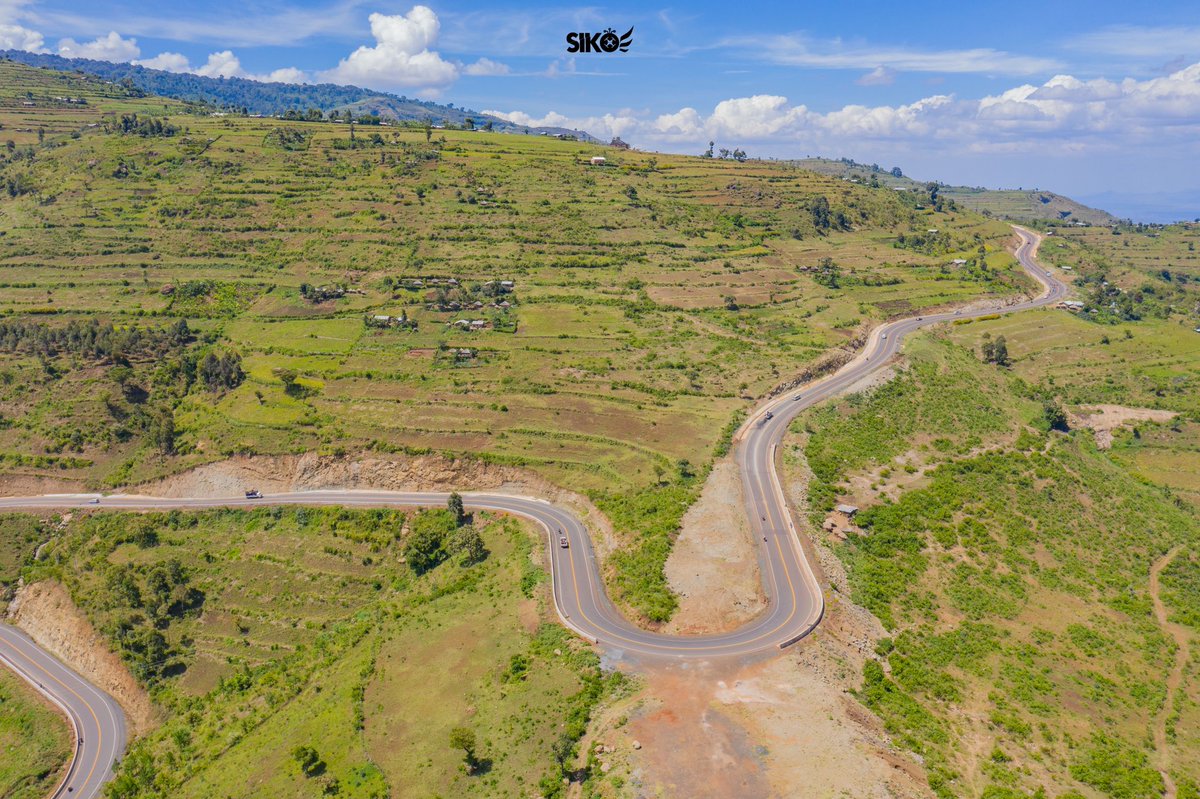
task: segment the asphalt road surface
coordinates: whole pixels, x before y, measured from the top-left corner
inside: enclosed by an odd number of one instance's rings
[[[63,797],[99,797],[103,786],[112,776],[114,763],[123,753],[126,740],[125,715],[115,700],[62,664],[15,627],[0,623],[0,660],[55,704],[70,720],[76,739],[75,752],[67,774],[51,795],[51,799]]]
[[[1001,312],[1007,313],[1050,305],[1066,297],[1067,287],[1033,260],[1036,235],[1016,227],[1021,242],[1015,253],[1022,266],[1044,287],[1038,298],[1006,307],[942,313],[898,320],[875,328],[860,354],[836,373],[762,405],[735,435],[735,452],[742,478],[750,525],[758,542],[764,588],[771,601],[766,612],[735,631],[712,635],[672,636],[644,630],[630,623],[613,605],[604,591],[588,533],[574,513],[534,498],[469,492],[462,495],[467,508],[507,513],[528,518],[546,529],[555,605],[564,623],[585,638],[598,643],[615,656],[662,658],[712,658],[755,655],[785,647],[813,631],[824,613],[824,595],[802,547],[775,470],[776,451],[790,423],[801,411],[840,393],[889,362],[908,333],[929,325]],[[272,504],[431,507],[445,506],[449,494],[329,490],[268,495],[262,499],[161,498],[126,495],[58,495],[0,498],[0,509],[85,507],[98,498],[100,508],[168,510]],[[94,797],[113,757],[124,744],[124,726],[120,716],[103,709],[113,703],[91,689],[87,702],[77,677],[70,690],[56,681],[46,689],[76,716],[97,727],[88,731],[72,777],[81,781],[72,796]],[[39,654],[45,668],[66,671],[47,654]],[[560,546],[560,536],[566,536],[568,547]]]

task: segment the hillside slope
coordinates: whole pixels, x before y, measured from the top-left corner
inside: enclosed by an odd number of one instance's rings
[[[367,450],[400,457],[432,451],[532,469],[550,481],[592,494],[636,553],[622,562],[635,605],[660,608],[649,595],[666,590],[660,567],[678,523],[737,419],[759,396],[854,340],[875,320],[981,297],[1011,295],[1029,287],[1006,250],[1009,226],[961,210],[920,208],[915,196],[862,187],[776,164],[641,154],[540,137],[212,116],[175,101],[139,97],[93,79],[0,63],[0,123],[15,142],[0,164],[10,196],[0,202],[0,314],[0,368],[12,376],[0,385],[0,472],[50,488],[132,485],[235,455],[315,453],[342,457]],[[54,99],[80,93],[87,106]],[[609,157],[604,167],[589,164],[598,151]]]
[[[81,72],[134,88],[146,94],[211,105],[223,109],[245,109],[249,114],[278,115],[291,111],[304,113],[313,107],[324,112],[349,110],[357,116],[375,114],[384,119],[407,121],[430,121],[441,125],[462,127],[470,118],[479,128],[490,122],[494,128],[504,131],[524,131],[525,127],[473,110],[348,85],[328,84],[294,84],[260,81],[237,77],[217,78],[153,69],[137,65],[14,50],[0,50],[0,59],[64,73]],[[592,138],[583,132],[541,127],[528,129],[534,132],[570,133],[584,139]]]
[[[952,199],[963,206],[990,216],[1017,221],[1079,221],[1094,225],[1108,225],[1118,220],[1105,211],[1089,207],[1070,198],[1049,191],[1016,189],[987,189],[980,187],[953,186],[937,183],[939,194],[945,198]],[[861,164],[849,159],[808,158],[794,162],[805,168],[819,173],[867,184],[873,181],[884,186],[926,193],[926,183],[903,175],[898,175],[877,165]]]

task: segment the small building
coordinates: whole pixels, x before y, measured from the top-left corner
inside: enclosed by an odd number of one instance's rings
[[[836,512],[842,515],[848,519],[851,519],[859,512],[859,507],[847,504],[838,504],[835,508]]]
[[[590,158],[590,164],[594,166],[604,166],[606,162],[606,158],[602,156],[594,156]]]
[[[951,261],[951,264],[955,266],[961,266],[966,265],[967,259],[957,258]]]

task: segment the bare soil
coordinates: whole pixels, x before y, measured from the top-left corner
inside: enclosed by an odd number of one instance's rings
[[[862,666],[883,631],[870,615],[835,598],[819,631],[781,657],[750,663],[731,661],[650,666],[644,672],[645,686],[626,726],[596,730],[596,738],[614,746],[623,766],[630,770],[637,796],[737,797],[744,799],[788,797],[848,797],[868,799],[927,799],[930,795],[921,766],[908,755],[893,748],[879,721],[848,693],[860,684]]]
[[[762,590],[757,554],[746,518],[740,475],[733,459],[725,459],[714,466],[697,501],[683,517],[680,534],[668,559],[665,570],[669,585],[680,597],[679,609],[664,631],[676,634],[714,633],[736,628],[764,610],[767,602]]]
[[[1135,408],[1116,405],[1102,404],[1081,407],[1078,414],[1072,414],[1068,420],[1072,427],[1083,427],[1093,430],[1098,449],[1110,449],[1113,442],[1113,431],[1122,426],[1142,421],[1151,422],[1167,422],[1179,414],[1166,410],[1143,408]]]
[[[159,716],[148,695],[79,609],[73,603],[65,587],[54,581],[40,581],[20,588],[8,609],[8,621],[25,631],[36,642],[91,682],[111,695],[124,710],[134,736],[141,736],[158,725]]]

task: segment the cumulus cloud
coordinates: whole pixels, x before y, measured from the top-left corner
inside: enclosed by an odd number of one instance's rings
[[[1026,84],[977,99],[960,99],[950,95],[933,95],[905,105],[849,105],[827,112],[817,112],[777,95],[760,95],[722,100],[707,115],[689,107],[656,116],[628,111],[576,119],[554,112],[538,117],[519,111],[490,111],[486,112],[522,125],[582,128],[602,138],[613,135],[629,136],[645,146],[700,145],[711,139],[746,144],[812,145],[812,149],[882,141],[975,152],[1013,152],[1034,146],[1051,147],[1064,152],[1082,152],[1125,144],[1177,142],[1193,148],[1200,139],[1200,66],[1199,62],[1166,76],[1143,80],[1080,79],[1069,75],[1058,75],[1040,85]]]
[[[153,58],[133,61],[134,65],[180,73],[190,73],[206,77],[225,78],[245,78],[262,82],[303,83],[309,82],[307,74],[302,70],[292,67],[279,68],[269,73],[257,74],[247,72],[242,66],[239,58],[230,49],[209,54],[205,63],[194,67],[183,53],[163,52]]]
[[[116,31],[110,31],[106,36],[98,37],[93,41],[81,43],[71,38],[64,38],[58,42],[58,55],[68,58],[81,58],[117,62],[127,62],[137,58],[140,54],[140,50],[134,38],[124,39]]]
[[[408,88],[436,90],[452,84],[459,77],[459,68],[431,49],[436,43],[440,29],[438,17],[430,8],[417,4],[405,15],[370,14],[369,21],[375,46],[361,46],[320,77],[325,80],[381,88]]]
[[[44,37],[38,32],[14,23],[0,23],[0,49],[14,49],[35,52],[45,52]]]
[[[209,54],[206,64],[196,68],[188,70],[204,77],[242,77],[246,76],[238,58],[230,49]]]
[[[254,79],[266,82],[290,83],[296,84],[309,82],[307,75],[304,71],[294,67],[285,67],[273,71],[264,75],[250,76]]]
[[[151,69],[156,69],[174,72],[192,72],[188,58],[181,53],[171,52],[163,52],[158,55],[148,59],[136,60],[131,63]]]
[[[463,73],[470,76],[501,76],[510,74],[511,71],[508,65],[483,57],[477,61],[464,67]]]

